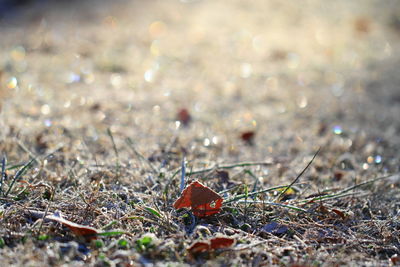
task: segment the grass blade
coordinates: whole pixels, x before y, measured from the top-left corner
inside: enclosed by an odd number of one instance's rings
[[[120,164],[119,155],[115,142],[113,135],[110,129],[111,128],[107,128],[107,132],[111,140],[116,157],[116,168],[117,174],[119,177],[120,169]]]
[[[154,209],[149,207],[144,207],[145,210],[157,217],[162,218],[161,214]]]
[[[198,170],[194,170],[190,172],[187,173],[187,175],[191,175],[200,174],[215,170],[216,169],[230,169],[240,167],[259,166],[269,166],[275,164],[274,162],[241,162],[237,163],[222,165],[218,165],[218,164],[212,167],[204,169]]]
[[[3,156],[2,163],[2,169],[0,185],[0,193],[3,197],[3,184],[5,180],[6,176],[6,165],[7,161],[6,156]]]
[[[310,166],[314,160],[321,150],[321,146],[314,155],[310,161],[307,165],[300,173],[292,182],[286,189],[281,192],[276,199],[276,201],[280,199],[300,178]]]
[[[181,177],[180,192],[182,193],[184,189],[185,183],[185,175],[186,171],[185,156],[182,161],[181,168]]]
[[[273,202],[269,202],[253,200],[249,200],[245,201],[239,201],[236,203],[243,204],[247,205],[248,203],[253,204],[264,204],[269,205],[278,206],[290,209],[301,212],[308,212],[307,210],[294,206],[286,204]]]
[[[251,197],[255,195],[272,191],[284,188],[289,186],[287,185],[280,185],[282,186],[277,186],[261,190],[249,193],[245,194],[238,195],[231,199],[224,200],[224,204],[229,204],[227,203],[235,202],[239,200],[247,197]]]
[[[112,230],[110,231],[106,231],[97,233],[98,236],[117,236],[125,234],[127,234],[127,232],[123,231],[114,230],[114,231]]]
[[[32,164],[36,159],[37,158],[32,158],[31,160],[20,169],[18,171],[15,175],[7,191],[4,196],[5,197],[7,197],[15,183],[31,166],[32,168]]]
[[[149,166],[153,172],[154,173],[158,173],[158,172],[151,162],[140,153],[137,150],[134,145],[134,143],[129,137],[125,139],[125,141],[131,149],[135,155]]]

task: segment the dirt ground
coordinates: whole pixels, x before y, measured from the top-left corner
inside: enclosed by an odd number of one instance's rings
[[[179,266],[194,265],[217,266],[389,266],[400,264],[400,118],[400,6],[397,1],[358,1],[173,0],[89,1],[33,1],[0,11],[0,155],[5,163],[0,191],[0,263],[5,266]],[[175,210],[171,204],[180,196],[181,165],[185,158],[185,184],[198,180],[221,194],[226,201],[220,213],[204,218],[197,218],[189,211]],[[64,224],[41,219],[50,214],[61,214],[67,220],[110,232],[90,241],[70,231]],[[234,239],[234,246],[197,253],[188,250],[190,244],[220,235]],[[290,189],[280,196],[282,189],[249,195],[254,192],[280,185],[289,185],[306,166],[320,147],[321,150],[309,168]],[[16,172],[32,159],[32,163],[21,177]],[[188,111],[190,119],[178,114],[183,109]],[[228,201],[242,194],[241,200]]]

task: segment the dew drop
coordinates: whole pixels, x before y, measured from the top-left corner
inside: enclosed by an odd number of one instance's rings
[[[149,34],[150,34],[152,38],[159,38],[164,35],[166,34],[167,30],[167,26],[164,22],[160,21],[155,21],[151,23],[149,27]]]
[[[72,72],[67,75],[66,81],[68,84],[77,83],[81,81],[81,76],[79,74]]]
[[[249,78],[251,76],[253,69],[252,70],[252,65],[248,63],[243,63],[241,66],[241,77],[244,78]]]
[[[216,145],[217,143],[218,145],[218,137],[216,136],[215,135],[212,139],[212,143]]]
[[[297,104],[299,108],[306,108],[308,103],[308,101],[306,97],[304,96],[300,96],[297,100]]]
[[[111,85],[115,88],[119,88],[120,87],[122,82],[122,78],[120,74],[115,73],[110,76],[110,81]]]
[[[11,58],[15,61],[20,61],[24,60],[26,53],[25,48],[22,46],[17,46],[13,48],[11,52]]]
[[[45,104],[46,105],[42,105],[40,111],[41,109],[41,113],[44,115],[48,115],[49,114],[51,110],[49,105]]]
[[[342,135],[342,127],[338,125],[337,125],[333,127],[333,130],[334,134],[340,135],[341,133]]]
[[[375,158],[375,162],[376,164],[380,164],[382,161],[382,157],[379,155],[378,154]]]
[[[7,84],[7,88],[10,89],[15,89],[17,87],[18,83],[18,82],[16,77],[12,77],[8,80]]]
[[[205,138],[203,144],[203,145],[207,147],[211,144],[210,140],[211,139]]]
[[[52,125],[52,121],[50,119],[46,119],[44,122],[44,124],[46,127],[50,127]]]
[[[150,69],[148,70],[144,73],[144,77],[145,81],[150,83],[154,81],[155,75],[155,74],[154,70]]]

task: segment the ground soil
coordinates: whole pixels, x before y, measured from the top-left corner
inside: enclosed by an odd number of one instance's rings
[[[400,192],[400,156],[400,7],[397,1],[267,1],[263,0],[173,1],[88,1],[21,1],[0,9],[0,151],[6,162],[0,198],[0,259],[3,266],[141,266],[229,265],[240,266],[390,266],[400,263]],[[173,209],[172,203],[180,196],[182,160],[186,165],[185,184],[198,180],[222,195],[227,200],[239,195],[291,183],[320,148],[320,152],[307,170],[285,194],[276,190],[225,203],[220,213],[199,219],[189,211]],[[49,214],[61,215],[67,220],[99,229],[121,231],[89,241],[62,224],[42,218]],[[187,250],[192,243],[219,235],[228,236],[236,241],[231,247],[194,254]],[[21,177],[16,172],[33,157],[32,165]]]

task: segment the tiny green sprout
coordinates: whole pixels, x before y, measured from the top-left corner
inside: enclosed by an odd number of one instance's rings
[[[100,253],[98,257],[100,260],[105,261],[107,258],[105,254],[104,253]]]
[[[95,248],[99,249],[103,247],[104,247],[104,242],[101,240],[95,240],[94,243]]]
[[[42,195],[43,198],[47,200],[51,200],[52,196],[52,194],[50,190],[46,189],[44,193]]]
[[[144,207],[145,210],[155,216],[159,218],[162,218],[162,216],[159,212],[154,209],[150,207]]]
[[[239,215],[239,210],[235,208],[230,207],[226,207],[223,209],[235,216]]]
[[[0,248],[4,248],[6,244],[5,245],[5,241],[1,236],[0,239]]]
[[[147,249],[152,247],[152,238],[149,236],[145,236],[136,241],[136,250],[140,252],[146,251]]]
[[[49,235],[43,234],[38,236],[38,240],[43,241],[45,241],[49,239],[51,237]]]
[[[246,223],[242,225],[241,224],[240,229],[246,232],[250,230],[251,229],[251,225],[250,225],[247,223]]]
[[[118,246],[121,248],[125,249],[129,248],[129,242],[125,239],[120,239],[118,242]]]

